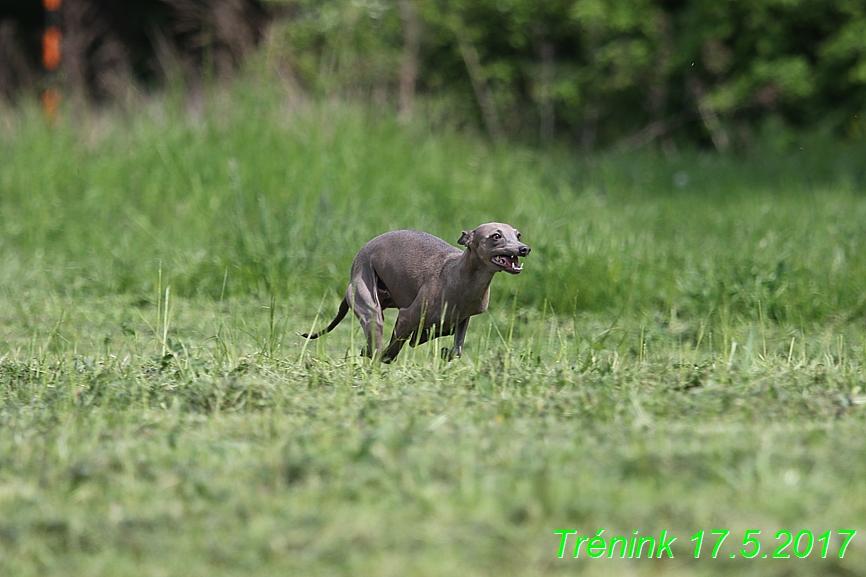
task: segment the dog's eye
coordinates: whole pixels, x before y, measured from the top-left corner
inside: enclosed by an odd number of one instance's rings
[[[494,233],[491,238],[496,241],[500,240],[502,237],[502,235],[498,233]]]
[[[517,239],[520,240],[521,236],[522,235],[518,232],[516,235]]]

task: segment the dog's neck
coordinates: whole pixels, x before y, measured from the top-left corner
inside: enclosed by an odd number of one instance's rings
[[[463,253],[456,264],[460,286],[458,288],[461,294],[461,298],[465,299],[469,302],[477,302],[485,298],[493,277],[497,273],[489,268],[475,249],[470,245]]]

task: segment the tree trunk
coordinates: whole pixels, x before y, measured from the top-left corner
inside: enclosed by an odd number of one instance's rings
[[[540,127],[540,142],[547,145],[553,142],[555,127],[555,115],[553,93],[553,85],[555,76],[554,45],[549,39],[540,41],[539,49],[541,64],[539,105]]]
[[[492,96],[476,48],[467,35],[461,23],[457,22],[451,26],[457,40],[459,49],[465,64],[488,132],[495,142],[503,139],[504,134],[496,112]]]
[[[404,45],[400,71],[399,94],[399,119],[403,122],[408,122],[411,118],[413,113],[416,84],[418,72],[418,65],[420,46],[421,27],[417,13],[414,0],[400,0],[399,4],[401,17],[403,21],[403,33]]]
[[[694,78],[689,78],[686,82],[687,88],[696,103],[700,116],[708,132],[715,147],[718,151],[723,152],[729,147],[730,140],[726,131],[719,120],[716,111],[707,104],[704,97],[707,91],[700,81]]]

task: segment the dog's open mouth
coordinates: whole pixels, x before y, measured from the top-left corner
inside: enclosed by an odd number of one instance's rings
[[[519,274],[524,266],[518,261],[518,256],[502,255],[497,255],[491,258],[491,262],[503,268],[507,272],[514,274]]]

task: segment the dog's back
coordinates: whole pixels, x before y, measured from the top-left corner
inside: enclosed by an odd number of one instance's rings
[[[358,266],[372,266],[377,276],[387,289],[394,307],[403,308],[411,305],[423,285],[430,284],[431,280],[438,278],[444,262],[452,258],[459,258],[463,251],[439,238],[428,233],[416,230],[405,229],[388,232],[376,237],[363,246],[355,257],[352,266],[352,273],[354,278]]]

